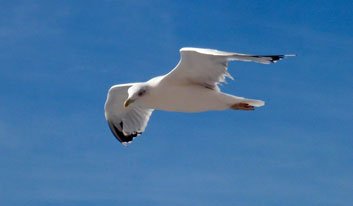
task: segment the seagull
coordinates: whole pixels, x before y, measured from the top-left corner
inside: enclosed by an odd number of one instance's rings
[[[265,64],[275,63],[283,58],[295,55],[255,55],[227,52],[211,49],[185,47],[180,49],[180,60],[176,67],[167,74],[153,78],[146,82],[131,83],[114,85],[109,89],[105,105],[105,117],[111,131],[119,142],[126,146],[136,137],[143,133],[154,109],[159,110],[179,112],[191,112],[218,111],[230,109],[250,111],[258,107],[264,106],[265,102],[261,100],[249,99],[224,93],[220,90],[219,85],[224,82],[226,78],[233,79],[227,70],[228,62],[233,61],[238,61],[253,62]]]

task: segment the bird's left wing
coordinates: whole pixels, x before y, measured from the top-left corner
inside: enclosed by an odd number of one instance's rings
[[[228,52],[220,51],[211,49],[195,48],[189,48],[188,47],[180,49],[180,60],[177,66],[169,73],[165,76],[165,80],[174,81],[179,81],[177,82],[185,81],[194,83],[199,84],[212,89],[218,89],[218,84],[224,82],[226,77],[232,78],[227,69],[229,61],[250,61],[258,63],[267,64],[274,63],[283,58],[291,55],[255,55],[243,54]]]
[[[121,143],[125,145],[133,140],[133,138],[141,134],[145,129],[147,125],[149,119],[153,111],[153,109],[144,108],[138,105],[131,105],[125,109],[124,105],[124,101],[128,98],[128,89],[134,84],[132,83],[130,84],[126,84],[116,85],[110,88],[105,105],[105,116],[111,130],[114,135]]]

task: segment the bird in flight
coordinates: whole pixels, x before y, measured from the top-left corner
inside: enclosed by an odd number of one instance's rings
[[[266,104],[261,100],[249,99],[224,93],[220,90],[219,86],[227,77],[233,79],[227,70],[229,61],[242,61],[266,64],[274,63],[286,57],[295,55],[252,55],[221,51],[209,49],[184,47],[180,49],[180,60],[176,67],[167,74],[153,78],[146,82],[131,83],[114,85],[109,89],[105,105],[105,116],[111,131],[119,142],[125,146],[144,131],[151,115],[155,109],[160,110],[180,112],[200,112],[214,110],[225,110],[229,109],[238,110],[253,110]]]

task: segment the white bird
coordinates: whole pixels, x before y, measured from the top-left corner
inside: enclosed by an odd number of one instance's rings
[[[180,60],[176,67],[166,75],[156,77],[146,82],[131,83],[115,85],[110,88],[107,97],[105,105],[105,117],[113,134],[122,144],[126,145],[145,130],[150,117],[154,109],[169,111],[184,112],[200,112],[212,110],[224,110],[228,109],[241,110],[254,110],[255,107],[259,107],[265,105],[264,101],[239,97],[221,92],[218,86],[220,83],[224,82],[226,77],[233,79],[227,71],[228,61],[251,61],[264,64],[274,63],[288,56],[295,56],[293,55],[251,55],[220,51],[211,49],[195,48],[187,48],[180,49]]]

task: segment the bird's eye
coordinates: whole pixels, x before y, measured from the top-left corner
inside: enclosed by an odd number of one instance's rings
[[[141,90],[138,92],[138,96],[141,96],[145,94],[146,90]]]

